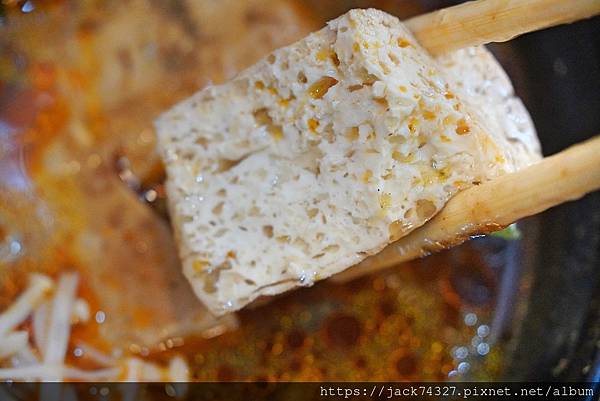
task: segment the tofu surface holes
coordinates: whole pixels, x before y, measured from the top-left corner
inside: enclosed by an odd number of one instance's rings
[[[527,112],[513,93],[511,83],[491,55],[482,48],[464,50],[433,60],[397,18],[376,10],[352,10],[295,44],[275,51],[226,84],[205,88],[161,116],[156,123],[159,145],[168,173],[167,190],[172,221],[184,270],[196,293],[215,315],[239,309],[261,295],[272,295],[325,278],[350,267],[428,221],[459,190],[535,162],[539,157],[539,145]]]

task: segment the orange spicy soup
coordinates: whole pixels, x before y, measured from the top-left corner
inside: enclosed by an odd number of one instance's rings
[[[324,282],[257,304],[224,319],[213,319],[196,298],[182,275],[164,203],[164,172],[154,149],[153,119],[163,110],[207,84],[224,81],[274,48],[290,43],[324,24],[323,15],[334,16],[346,10],[338,3],[329,10],[319,2],[283,0],[160,3],[148,0],[92,2],[44,1],[13,4],[4,10],[0,39],[0,303],[7,308],[27,286],[31,272],[42,272],[56,281],[66,272],[75,273],[78,280],[76,294],[84,310],[70,329],[65,364],[84,370],[103,365],[90,348],[115,361],[135,357],[163,367],[177,354],[187,362],[192,380],[442,380],[450,376],[468,373],[477,378],[495,377],[502,369],[501,348],[492,345],[492,318],[497,299],[498,266],[489,263],[490,255],[498,258],[506,244],[500,239],[480,239],[453,250],[346,283]],[[397,16],[420,11],[418,3],[392,7]],[[33,332],[34,318],[27,318],[17,329]],[[385,8],[394,2],[375,5]]]

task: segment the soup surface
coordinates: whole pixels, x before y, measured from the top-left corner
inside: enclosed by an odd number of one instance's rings
[[[494,337],[493,314],[499,304],[498,285],[511,244],[497,238],[478,239],[459,248],[347,283],[325,282],[255,305],[237,314],[216,321],[201,305],[182,276],[164,202],[164,172],[156,154],[152,122],[159,112],[208,84],[222,82],[277,47],[291,43],[344,10],[338,3],[329,10],[322,3],[285,0],[169,2],[133,0],[125,1],[57,1],[17,2],[5,8],[0,33],[0,304],[7,307],[25,287],[29,272],[42,272],[56,278],[63,272],[77,272],[79,279],[78,295],[89,304],[92,320],[73,326],[66,361],[73,366],[93,366],[80,344],[85,344],[117,357],[135,355],[163,363],[175,354],[184,355],[196,380],[439,380],[458,374],[470,374],[477,379],[497,376],[502,370],[501,347],[491,346]],[[420,12],[419,4],[408,2],[400,6],[381,2],[375,5],[401,16]]]

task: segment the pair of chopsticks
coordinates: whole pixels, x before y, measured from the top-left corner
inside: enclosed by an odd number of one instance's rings
[[[471,236],[490,232],[507,226],[515,221],[538,213],[565,202],[578,199],[589,193],[600,189],[600,135],[519,171],[501,176],[488,182],[467,189],[454,196],[434,218],[405,237],[391,244],[380,253],[333,277],[334,281],[343,282],[462,243]],[[434,55],[466,47],[493,42],[503,42],[525,33],[590,17],[600,14],[600,0],[479,0],[440,10],[410,19],[406,23],[422,46]]]

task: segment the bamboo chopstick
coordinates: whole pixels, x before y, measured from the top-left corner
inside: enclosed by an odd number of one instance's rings
[[[359,264],[333,277],[332,281],[343,282],[462,243],[471,236],[497,230],[525,217],[530,216],[562,203],[580,198],[586,194],[600,189],[600,135],[592,139],[569,148],[522,170],[505,175],[465,190],[454,196],[435,217],[423,226],[390,245],[381,252],[365,260]]]
[[[518,172],[505,175],[488,182],[460,192],[446,204],[439,214],[423,226],[357,265],[332,277],[333,281],[344,282],[463,242],[473,235],[490,232],[508,225],[517,220],[543,211],[564,202],[577,199],[588,193],[600,188],[600,136],[571,148]],[[572,22],[600,14],[600,0],[480,0],[468,2],[415,17],[405,21],[421,45],[433,55],[482,44],[507,41],[522,34],[549,27]]]
[[[600,136],[572,147],[523,170],[497,178],[459,193],[447,203],[437,216],[421,227],[387,247],[382,251],[332,278],[335,282],[343,282],[462,243],[472,235],[488,233],[506,226],[522,218],[538,213],[564,202],[577,199],[588,193],[600,188]],[[406,22],[422,46],[434,55],[470,46],[506,41],[525,33],[590,17],[600,14],[600,0],[480,0],[465,3],[412,18]]]
[[[434,55],[470,46],[479,45],[492,42],[503,42],[525,33],[590,17],[600,14],[600,0],[481,0],[468,2],[412,18],[405,22],[412,31],[421,45]]]

